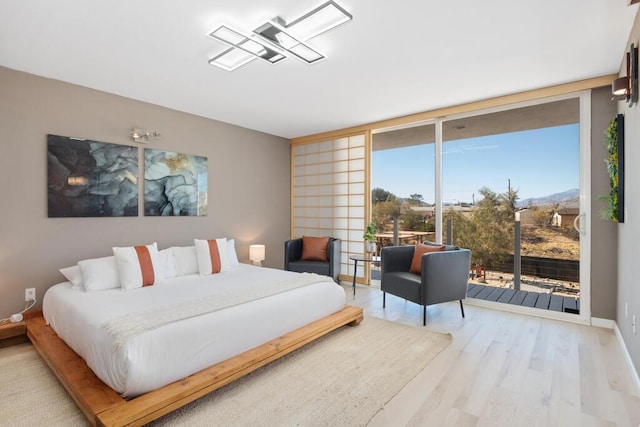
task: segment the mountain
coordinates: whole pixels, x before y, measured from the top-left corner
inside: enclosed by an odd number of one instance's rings
[[[563,192],[541,197],[521,200],[517,202],[517,207],[525,207],[533,205],[538,206],[545,206],[558,205],[562,207],[579,207],[579,189],[571,189]]]

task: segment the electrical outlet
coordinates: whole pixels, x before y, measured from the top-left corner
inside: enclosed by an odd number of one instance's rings
[[[25,301],[36,301],[36,289],[34,288],[29,288],[25,289]]]

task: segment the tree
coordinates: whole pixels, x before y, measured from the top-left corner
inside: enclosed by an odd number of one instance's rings
[[[372,204],[375,205],[379,203],[384,202],[390,199],[391,198],[395,200],[396,196],[389,192],[381,188],[376,188],[372,189]]]
[[[509,188],[509,190],[505,193],[499,196],[503,199],[503,200],[506,205],[506,206],[512,214],[515,214],[516,208],[516,203],[519,198],[517,194],[517,190],[512,190],[514,189]],[[482,188],[488,190],[488,188],[484,187]],[[482,195],[482,191],[481,189],[481,193]]]
[[[402,220],[403,230],[410,231],[426,231],[425,221],[423,214],[410,208],[403,212],[400,216],[401,222]]]
[[[399,199],[392,195],[388,200],[374,204],[372,211],[372,218],[375,223],[381,226],[382,229],[384,229],[384,225],[395,218],[399,217],[401,213],[401,203]]]
[[[424,200],[422,194],[420,194],[414,193],[416,194],[411,194],[409,197],[408,202],[410,205],[414,205],[421,206]]]
[[[533,220],[534,224],[540,227],[547,226],[551,223],[551,214],[547,210],[536,207],[537,208],[533,208]]]
[[[513,190],[504,194],[498,194],[485,187],[479,190],[483,198],[478,202],[476,207],[471,213],[467,214],[450,209],[445,212],[444,219],[453,219],[454,243],[458,246],[471,249],[472,253],[473,263],[497,267],[507,259],[513,248],[513,234],[515,203],[517,199],[517,191]]]

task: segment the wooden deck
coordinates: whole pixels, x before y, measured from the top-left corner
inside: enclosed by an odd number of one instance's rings
[[[542,293],[524,291],[483,285],[468,284],[467,297],[472,298],[511,304],[549,310],[578,314],[580,309],[580,302],[578,298],[567,297]]]

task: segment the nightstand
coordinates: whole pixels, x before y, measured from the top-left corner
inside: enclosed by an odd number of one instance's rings
[[[23,321],[15,323],[5,323],[0,326],[0,348],[6,347],[26,342],[28,342],[28,338],[26,332],[26,322]]]

